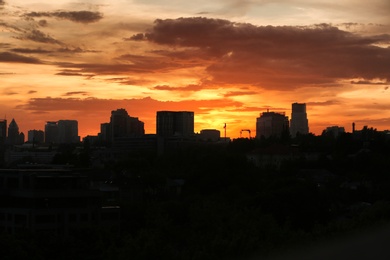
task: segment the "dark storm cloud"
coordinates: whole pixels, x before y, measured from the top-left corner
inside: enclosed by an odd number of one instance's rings
[[[0,62],[4,62],[21,63],[39,64],[43,64],[42,63],[39,59],[33,57],[29,57],[13,53],[9,52],[0,52]]]
[[[25,16],[33,18],[49,17],[53,17],[61,19],[69,20],[74,22],[83,23],[92,23],[97,22],[103,18],[102,14],[98,12],[84,11],[57,11],[55,12],[32,12],[25,14]]]
[[[215,61],[207,66],[207,70],[216,82],[252,84],[269,88],[288,89],[304,85],[317,85],[330,86],[341,79],[358,77],[368,80],[376,78],[390,79],[390,48],[381,48],[376,45],[390,42],[390,35],[386,34],[370,36],[365,36],[351,33],[327,24],[321,24],[310,26],[257,26],[249,24],[231,22],[226,20],[196,17],[194,18],[187,18],[156,20],[153,27],[149,32],[142,35],[138,34],[132,36],[134,40],[144,39],[159,44],[174,47],[180,52],[188,50],[187,56],[182,54],[185,60],[197,59],[210,60],[211,56]],[[174,49],[168,54],[174,57]]]

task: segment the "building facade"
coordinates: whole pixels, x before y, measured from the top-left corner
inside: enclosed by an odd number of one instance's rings
[[[7,120],[5,119],[1,120],[0,121],[0,146],[3,146],[4,147],[6,142],[7,134]]]
[[[76,120],[59,120],[58,123],[58,142],[62,144],[65,144],[76,143],[80,142],[80,138],[78,134],[78,121]]]
[[[161,137],[190,137],[194,135],[194,112],[186,111],[157,111],[156,122],[156,134]]]
[[[30,143],[43,143],[44,141],[44,132],[41,130],[29,130],[28,133],[28,137],[27,141]]]
[[[109,130],[106,129],[105,132],[111,134],[111,141],[114,142],[117,138],[130,137],[140,137],[145,134],[144,127],[144,122],[140,121],[138,118],[129,116],[127,111],[122,108],[112,111],[111,114],[109,126]]]
[[[289,131],[289,120],[287,116],[283,113],[269,112],[268,110],[267,112],[261,113],[256,122],[256,138],[266,138],[273,137],[280,138],[283,134],[284,132]]]
[[[58,123],[54,121],[47,121],[45,125],[45,143],[49,144],[52,143],[58,143]]]
[[[306,104],[304,103],[293,103],[292,106],[292,110],[290,124],[290,133],[292,137],[296,137],[297,133],[302,134],[308,134],[309,132],[308,120],[306,110]]]

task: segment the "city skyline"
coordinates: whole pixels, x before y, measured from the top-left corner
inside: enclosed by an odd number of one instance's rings
[[[136,117],[130,116],[124,108],[118,108],[111,111],[110,123],[100,121],[100,130],[96,133],[83,136],[76,134],[79,140],[89,136],[98,136],[102,134],[101,138],[106,141],[107,138],[112,139],[115,135],[111,131],[107,132],[107,127],[111,128],[111,124],[113,124],[113,115],[123,114],[127,119],[125,121],[130,120],[126,123],[122,122],[117,126],[124,127],[123,129],[116,129],[121,132],[126,132],[130,136],[136,137],[136,136],[140,137],[145,134],[166,135],[159,132],[158,128],[163,126],[157,122],[169,114],[173,115],[174,113],[181,116],[177,119],[171,118],[163,124],[169,123],[164,128],[168,127],[172,133],[166,136],[174,136],[173,128],[177,130],[186,127],[186,136],[190,136],[192,134],[202,134],[202,131],[217,131],[221,133],[221,129],[215,129],[207,128],[196,131],[193,126],[196,125],[194,112],[190,111],[156,111],[156,128],[154,132],[150,133],[144,132],[144,122]],[[248,129],[241,129],[239,137],[226,136],[229,138],[242,138],[242,131],[254,132],[255,134],[254,138],[259,138],[263,137],[267,138],[273,135],[280,136],[286,126],[291,137],[294,138],[295,136],[291,129],[298,126],[294,124],[289,116],[284,112],[269,111],[267,108],[267,111],[260,113],[259,117],[255,118],[255,125],[254,130]],[[4,126],[7,130],[13,124],[17,126],[17,131],[24,136],[30,135],[30,132],[35,131],[41,131],[45,136],[49,134],[47,127],[54,124],[57,128],[58,123],[75,123],[75,130],[69,130],[70,132],[79,133],[78,127],[79,123],[76,119],[61,119],[54,121],[43,121],[47,123],[43,127],[43,129],[29,129],[25,132],[19,130],[19,126],[13,117],[11,121],[8,125]],[[383,131],[373,126],[363,125],[359,128],[354,121],[350,124],[351,131],[347,131],[349,127],[335,124],[327,126],[318,134],[309,131],[308,133],[313,134],[318,136],[332,129],[343,129],[343,132],[352,133],[356,130],[368,127],[376,130]],[[306,103],[298,103],[296,102],[291,104],[293,110],[298,108],[298,112],[306,111]],[[128,132],[129,131],[142,131],[139,129],[139,122],[142,126],[143,135]],[[298,124],[303,124],[304,130],[309,118],[306,117],[306,113],[304,113],[305,122],[299,122]],[[4,122],[7,123],[7,119],[0,119],[0,122]],[[226,124],[221,128],[223,129],[227,128]],[[268,126],[268,131],[263,127]],[[121,137],[127,134],[120,134],[119,134]],[[184,127],[188,122],[190,125]],[[389,129],[384,129],[384,131],[389,131]],[[173,127],[173,125],[179,124],[179,125]],[[123,122],[123,118],[119,120]],[[6,135],[8,139],[8,131]],[[106,137],[107,133],[110,137]],[[132,124],[132,126],[128,125],[125,124]],[[266,124],[264,120],[268,121]],[[176,120],[180,120],[177,123]],[[307,134],[304,131],[303,134]],[[66,137],[60,137],[63,139]],[[309,127],[305,128],[308,130]],[[57,133],[56,135],[61,136]]]
[[[390,129],[389,89],[390,67],[390,20],[388,14],[390,3],[386,0],[363,2],[359,0],[340,0],[335,4],[322,0],[311,3],[302,0],[294,1],[199,1],[188,3],[177,1],[86,1],[79,3],[63,0],[53,2],[45,0],[34,2],[18,0],[0,0],[0,110],[9,121],[14,117],[23,133],[31,129],[41,129],[45,121],[67,118],[79,121],[79,136],[96,135],[100,129],[100,122],[107,121],[109,111],[122,107],[145,123],[145,133],[156,133],[155,113],[159,110],[176,111],[195,111],[195,132],[205,129],[216,129],[222,131],[227,123],[227,137],[238,138],[242,129],[256,130],[256,118],[266,110],[291,114],[291,103],[298,102],[307,104],[307,116],[310,121],[310,132],[319,135],[327,126],[338,125],[351,132],[352,121],[360,128],[365,125],[373,126],[379,130]]]

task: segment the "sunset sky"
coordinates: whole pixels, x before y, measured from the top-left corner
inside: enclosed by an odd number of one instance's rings
[[[349,132],[354,121],[358,130],[365,125],[381,130],[390,129],[390,0],[340,0],[336,1],[318,0],[206,0],[188,1],[170,0],[92,0],[88,1],[46,0],[0,0],[0,118],[6,118],[9,122],[14,118],[23,132],[33,129],[43,130],[46,121],[69,119],[78,120],[80,137],[99,133],[101,123],[109,122],[111,111],[124,107],[131,116],[145,122],[145,133],[155,133],[156,110],[195,111],[195,132],[205,129],[219,129],[223,136],[223,124],[227,123],[227,136],[239,138],[241,129],[251,129],[255,134],[256,118],[267,110],[285,113],[291,119],[291,103],[306,103],[310,132],[318,135],[328,126],[343,126]]]

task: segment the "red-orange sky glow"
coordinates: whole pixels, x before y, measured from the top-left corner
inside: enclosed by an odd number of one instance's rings
[[[0,115],[10,121],[14,118],[23,132],[34,129],[43,130],[45,122],[66,119],[78,119],[80,136],[95,135],[100,131],[100,124],[109,121],[111,111],[124,107],[130,115],[144,122],[146,133],[155,133],[156,112],[160,110],[195,111],[195,132],[205,129],[218,129],[224,134],[223,125],[227,123],[227,137],[239,138],[241,129],[249,129],[255,133],[256,118],[266,110],[285,113],[291,118],[291,103],[306,103],[310,132],[318,135],[328,126],[338,125],[350,132],[354,121],[358,130],[366,125],[381,130],[390,129],[390,19],[388,13],[390,6],[389,0],[374,0],[367,3],[359,0],[341,0],[334,4],[320,0],[313,3],[304,0],[264,1],[197,1],[193,2],[171,1],[118,1],[87,1],[80,3],[65,0],[47,1],[0,0]]]

